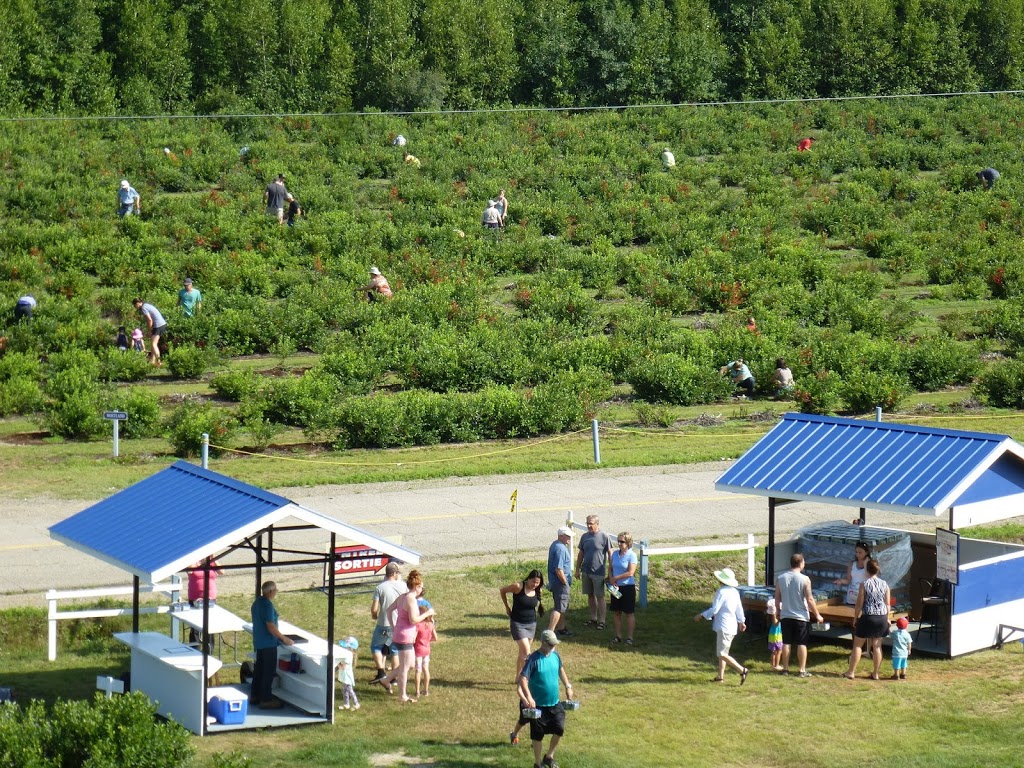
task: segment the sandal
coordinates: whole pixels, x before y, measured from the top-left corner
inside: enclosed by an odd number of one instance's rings
[[[618,636],[614,636],[611,641],[613,644],[617,644],[622,642],[620,637]]]
[[[740,686],[744,685],[748,675],[749,669],[744,667],[741,673]]]
[[[634,643],[633,638],[627,638],[625,641],[626,646],[627,645],[631,645],[631,647]]]
[[[596,629],[599,630],[603,630],[606,628],[606,624],[603,622],[598,622],[596,625]]]
[[[712,678],[711,682],[716,683],[723,683],[724,679],[721,677],[717,677],[713,679]]]

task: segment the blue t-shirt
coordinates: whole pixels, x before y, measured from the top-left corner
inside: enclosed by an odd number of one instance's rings
[[[549,546],[548,561],[548,573],[547,584],[550,591],[562,588],[562,584],[556,574],[556,570],[560,568],[563,572],[567,585],[572,583],[572,569],[570,553],[567,545],[557,540]]]
[[[629,570],[630,564],[637,564],[637,556],[631,549],[626,551],[625,555],[621,555],[618,549],[613,552],[611,560],[613,577],[626,573]],[[615,583],[617,586],[636,585],[635,575],[625,579],[621,579]]]
[[[553,650],[546,656],[539,650],[533,652],[528,658],[520,675],[527,679],[530,692],[537,707],[552,707],[559,703],[559,686],[562,663],[557,651]]]
[[[277,626],[278,620],[278,615],[272,601],[265,597],[261,596],[254,601],[251,608],[251,613],[253,628],[253,648],[259,650],[277,647],[281,643],[266,627],[267,621]]]
[[[166,321],[158,309],[151,304],[144,302],[140,310],[143,315],[149,317],[152,321],[152,326],[154,329],[166,325]]]
[[[907,658],[912,641],[911,633],[908,630],[896,628],[891,632],[892,654],[893,658]]]

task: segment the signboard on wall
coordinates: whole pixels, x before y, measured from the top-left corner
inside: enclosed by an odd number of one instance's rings
[[[347,543],[335,547],[332,565],[323,567],[323,588],[327,587],[329,580],[328,567],[333,567],[336,585],[364,583],[371,582],[383,577],[386,566],[393,561],[399,563],[403,562],[385,553],[363,544]]]
[[[946,529],[936,528],[936,578],[947,581],[954,585],[958,584],[959,547],[960,537],[958,533]]]

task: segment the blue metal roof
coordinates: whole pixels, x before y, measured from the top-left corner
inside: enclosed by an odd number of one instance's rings
[[[227,546],[234,544],[285,517],[296,517],[326,530],[332,531],[376,547],[407,562],[418,562],[418,555],[369,533],[306,509],[279,495],[182,461],[178,462],[49,528],[51,537],[137,575],[145,581],[156,582]]]
[[[718,490],[916,513],[939,515],[963,497],[963,503],[979,496],[990,497],[994,488],[1004,492],[1017,481],[1024,481],[1024,473],[1007,470],[1006,464],[1024,465],[1024,449],[1005,435],[939,429],[888,423],[789,413],[715,482]],[[970,490],[977,484],[987,487],[986,491]],[[1000,467],[987,471],[1003,456]],[[1017,484],[1015,493],[1024,492],[1024,485]]]

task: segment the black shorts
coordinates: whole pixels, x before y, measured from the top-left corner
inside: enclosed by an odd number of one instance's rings
[[[544,735],[555,735],[562,736],[564,732],[565,713],[560,703],[550,707],[540,707],[541,715],[538,719],[529,721],[531,741],[541,741]]]
[[[863,614],[856,620],[855,633],[856,637],[861,638],[881,638],[887,636],[889,627],[888,615],[875,615]]]
[[[166,334],[167,328],[166,324],[154,328],[152,331],[152,336],[164,337]]]
[[[782,618],[781,625],[784,645],[789,645],[804,646],[808,645],[810,634],[810,623],[802,620],[790,618]]]
[[[636,585],[619,585],[621,595],[620,599],[612,596],[610,602],[610,610],[613,612],[619,612],[627,614],[631,614],[635,613],[636,597]]]

